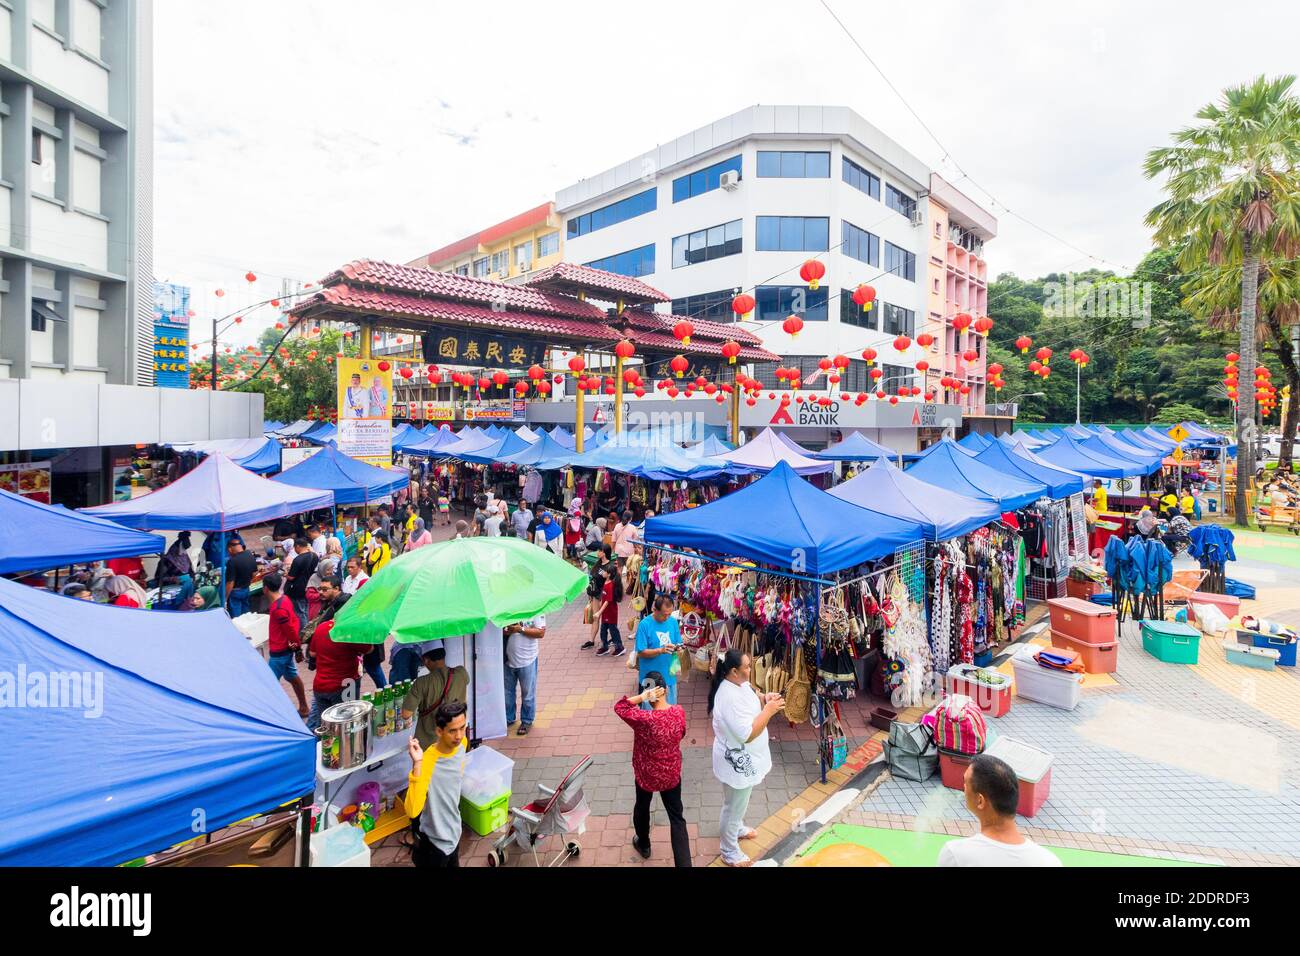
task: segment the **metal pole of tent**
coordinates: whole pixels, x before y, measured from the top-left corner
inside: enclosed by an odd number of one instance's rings
[[[219,565],[220,571],[219,588],[218,592],[229,616],[228,596],[226,593],[226,571],[227,549],[226,533],[224,529],[220,531],[219,552]]]
[[[821,745],[822,733],[825,726],[826,716],[823,699],[820,694],[814,692],[819,722],[818,751],[819,759],[820,781],[825,785],[827,769],[824,749]],[[813,604],[811,619],[815,621],[819,621],[822,588],[812,588]],[[815,630],[816,638],[815,672],[820,672],[822,647],[821,628],[819,622]],[[816,678],[814,677],[814,688],[816,685]]]
[[[1076,425],[1081,424],[1081,370],[1082,366],[1081,362],[1076,362]]]

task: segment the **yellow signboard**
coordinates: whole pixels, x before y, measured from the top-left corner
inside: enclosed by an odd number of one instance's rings
[[[1180,444],[1190,438],[1190,434],[1181,424],[1177,424],[1167,431],[1167,435],[1176,443]]]
[[[1172,455],[1173,459],[1177,462],[1182,462],[1185,456],[1184,450],[1180,447],[1177,447],[1173,450]]]
[[[338,385],[337,442],[340,452],[374,465],[389,466],[392,461],[392,368],[390,363],[382,360],[338,357]]]

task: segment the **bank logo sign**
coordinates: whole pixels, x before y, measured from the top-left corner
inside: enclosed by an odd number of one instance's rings
[[[874,399],[862,405],[834,400],[824,406],[812,401],[783,405],[777,400],[760,399],[754,407],[743,406],[740,410],[742,425],[747,427],[762,426],[801,428],[871,428],[875,427],[914,428],[941,428],[951,423],[960,424],[962,417],[961,406],[903,401],[895,405]]]

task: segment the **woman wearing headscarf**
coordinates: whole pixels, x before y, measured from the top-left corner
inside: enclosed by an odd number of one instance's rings
[[[591,522],[587,527],[585,541],[585,547],[588,552],[599,551],[603,542],[607,521],[605,517],[600,517]]]
[[[309,586],[318,586],[321,579],[333,577],[340,577],[343,563],[343,544],[337,537],[331,536],[325,539],[325,555],[318,564],[315,572],[309,582]]]
[[[220,606],[217,588],[210,586],[199,587],[190,599],[187,610],[209,610]]]
[[[433,543],[432,534],[428,531],[425,519],[421,517],[414,518],[414,527],[406,546],[406,552],[410,552],[417,549]]]
[[[562,538],[562,531],[560,523],[556,521],[550,512],[544,512],[540,518],[535,537],[535,543],[539,546],[551,550],[556,556],[561,556]]]
[[[115,575],[108,580],[106,590],[110,596],[112,605],[139,608],[145,608],[147,603],[147,593],[138,583],[124,575]]]

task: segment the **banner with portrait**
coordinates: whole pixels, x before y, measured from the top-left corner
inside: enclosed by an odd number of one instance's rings
[[[392,460],[392,364],[385,360],[338,357],[337,361],[338,377],[337,442],[340,452],[374,465],[389,466]]]

